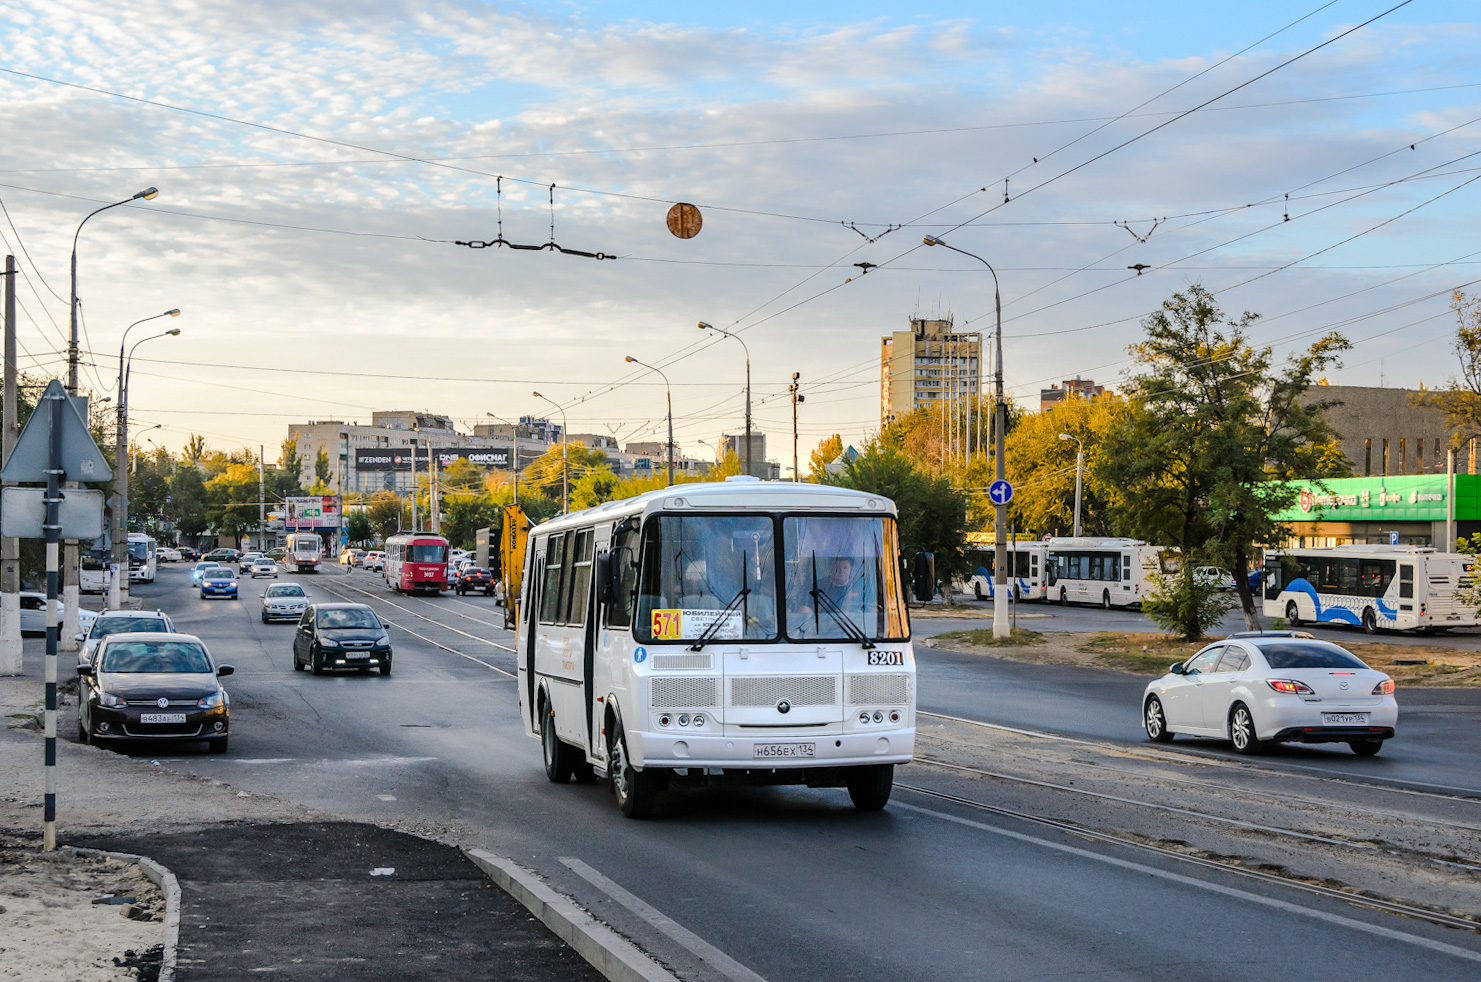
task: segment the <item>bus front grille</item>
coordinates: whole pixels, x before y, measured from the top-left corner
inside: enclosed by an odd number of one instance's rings
[[[731,679],[730,704],[736,707],[747,707],[774,706],[784,699],[793,706],[827,706],[837,703],[837,678],[833,676],[801,676],[797,677],[743,677]]]
[[[690,677],[676,678],[661,677],[652,679],[652,707],[658,709],[684,709],[716,707],[718,703],[718,678],[694,678]]]
[[[655,654],[652,658],[652,666],[655,671],[686,670],[708,670],[712,668],[712,658],[710,654],[701,652],[692,654]]]
[[[853,705],[905,705],[908,701],[908,674],[861,674],[847,676],[848,704]]]

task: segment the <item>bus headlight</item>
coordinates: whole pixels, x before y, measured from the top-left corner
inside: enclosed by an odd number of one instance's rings
[[[704,714],[696,714],[693,718],[693,725],[696,727],[703,727],[705,720]]]

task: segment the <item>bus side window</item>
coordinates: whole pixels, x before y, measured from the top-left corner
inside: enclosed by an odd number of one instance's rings
[[[556,624],[559,608],[561,575],[564,555],[565,535],[557,534],[549,537],[546,541],[546,567],[539,612],[539,622],[545,624]]]
[[[585,625],[590,597],[591,574],[593,563],[593,529],[582,529],[567,533],[571,571],[564,582],[560,622],[565,625],[580,626]]]
[[[1125,581],[1130,581],[1132,577],[1132,560],[1130,555],[1123,555],[1122,560],[1121,580]]]
[[[1283,587],[1282,572],[1282,559],[1278,557],[1267,557],[1264,572],[1264,597],[1268,600],[1277,600]]]
[[[1399,597],[1405,599],[1412,599],[1414,594],[1414,566],[1410,564],[1400,564],[1399,569]]]

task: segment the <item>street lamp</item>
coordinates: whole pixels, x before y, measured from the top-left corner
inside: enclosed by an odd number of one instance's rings
[[[927,235],[922,240],[926,246],[941,246],[977,260],[987,267],[994,280],[995,315],[996,319],[995,338],[994,398],[995,479],[1005,481],[1005,455],[1006,409],[1003,386],[1002,330],[1000,286],[995,269],[983,258],[954,246],[935,236]],[[1011,633],[1007,600],[1006,580],[1007,568],[1007,502],[995,504],[994,536],[995,543],[993,638],[1008,638]]]
[[[490,412],[485,412],[487,416],[511,426],[513,430],[513,444],[511,461],[513,477],[513,502],[517,507],[518,503],[518,423],[512,423]]]
[[[1060,433],[1058,438],[1062,441],[1072,440],[1077,443],[1076,479],[1075,488],[1073,536],[1079,537],[1081,533],[1081,511],[1083,468],[1084,458],[1083,441],[1078,438],[1066,433]]]
[[[569,499],[569,469],[568,446],[568,428],[563,407],[536,391],[532,393],[533,397],[549,402],[553,406],[561,413],[562,423],[562,514],[568,513]]]
[[[721,328],[714,327],[711,323],[700,321],[697,326],[701,329],[709,330],[734,339],[741,343],[745,352],[746,368],[746,387],[745,432],[746,445],[745,454],[745,474],[752,477],[752,429],[750,363],[748,347],[739,335]]]
[[[624,360],[628,363],[637,364],[659,374],[664,380],[666,390],[667,406],[668,437],[667,448],[667,463],[668,485],[672,486],[674,482],[674,448],[671,391],[666,374],[656,367],[645,363],[631,356],[627,356]]]
[[[79,351],[77,308],[77,248],[81,230],[90,218],[102,212],[139,199],[151,200],[159,194],[157,188],[149,187],[135,194],[130,198],[107,205],[94,211],[85,217],[78,226],[75,234],[71,255],[70,277],[71,283],[69,311],[68,376],[67,388],[69,393],[75,395],[77,391],[78,381]]]
[[[164,313],[137,321],[127,327],[120,345],[116,437],[115,506],[114,510],[115,534],[112,551],[113,557],[120,569],[126,570],[127,556],[128,504],[130,469],[128,455],[128,392],[132,354],[139,345],[153,339],[181,334],[181,330],[176,328],[141,339],[128,348],[125,357],[125,344],[129,331],[139,324],[166,316],[173,317],[179,316],[180,310],[173,309]],[[127,580],[120,584],[120,597],[128,593]]]

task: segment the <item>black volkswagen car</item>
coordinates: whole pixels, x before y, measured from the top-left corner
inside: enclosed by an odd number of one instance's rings
[[[367,671],[377,667],[383,676],[390,676],[392,667],[392,649],[386,626],[369,606],[356,603],[322,603],[309,606],[300,620],[293,644],[293,667],[297,672],[309,668],[316,675],[332,670],[348,670]]]
[[[217,666],[200,638],[185,634],[156,632],[108,634],[101,642],[90,664],[79,664],[78,738],[81,743],[103,740],[207,740],[213,753],[225,753],[228,747],[229,699],[218,678],[233,674],[231,665]]]

